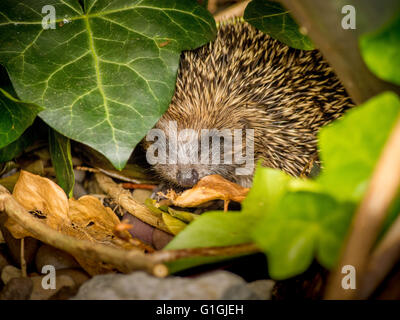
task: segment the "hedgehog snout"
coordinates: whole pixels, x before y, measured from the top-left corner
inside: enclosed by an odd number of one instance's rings
[[[176,178],[177,182],[182,186],[185,187],[191,187],[196,184],[199,179],[199,175],[197,171],[194,169],[180,169],[177,171]]]

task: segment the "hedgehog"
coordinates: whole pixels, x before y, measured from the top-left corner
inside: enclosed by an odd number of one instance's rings
[[[353,103],[332,69],[317,50],[308,51],[291,48],[257,29],[241,19],[220,22],[215,40],[197,49],[183,52],[181,56],[174,95],[167,111],[156,124],[152,133],[147,135],[143,145],[148,154],[152,154],[150,164],[163,181],[184,188],[192,187],[198,180],[207,175],[216,174],[245,187],[251,186],[254,167],[243,162],[245,152],[249,150],[254,163],[281,170],[293,176],[299,176],[314,158],[318,161],[317,134],[319,129],[341,116]],[[231,161],[237,156],[240,161]]]

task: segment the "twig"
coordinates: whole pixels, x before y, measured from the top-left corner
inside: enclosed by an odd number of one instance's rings
[[[75,169],[82,171],[84,171],[94,173],[98,173],[100,172],[104,174],[113,178],[118,179],[125,182],[140,185],[138,184],[143,184],[141,180],[130,178],[121,174],[98,167],[99,168],[95,168],[80,166],[75,167]]]
[[[358,298],[365,299],[369,297],[383,280],[400,258],[400,215],[397,218],[373,252],[369,260],[369,262],[365,272],[364,280],[361,285]]]
[[[223,211],[226,212],[228,211],[229,203],[231,201],[227,200],[224,200],[224,207]]]
[[[214,15],[214,18],[216,22],[220,22],[226,20],[237,17],[242,17],[244,13],[245,9],[250,1],[245,1],[239,2],[229,7]]]
[[[142,184],[126,183],[122,183],[122,187],[125,189],[139,189],[154,190],[156,187],[156,185],[146,184]]]
[[[151,255],[156,262],[160,263],[164,263],[184,258],[193,257],[197,257],[201,256],[205,257],[216,256],[231,256],[243,254],[249,254],[253,253],[260,252],[260,249],[253,243],[243,244],[230,246],[220,247],[214,247],[196,248],[173,250],[166,250],[158,251],[152,254]]]
[[[80,171],[84,171],[94,173],[100,172],[101,171],[95,168],[80,166],[76,166],[75,169]]]
[[[27,268],[24,251],[25,244],[24,243],[24,239],[23,237],[20,241],[20,263],[21,267],[22,277],[27,277]]]
[[[110,178],[105,175],[101,173],[96,173],[95,176],[97,181],[102,189],[129,213],[146,223],[164,231],[170,234],[172,234],[162,219],[162,218],[156,216],[145,206],[141,204],[134,200],[130,192],[124,189]]]
[[[334,271],[329,279],[325,299],[353,299],[357,298],[357,294],[356,290],[344,290],[341,285],[342,276],[341,271],[342,266],[351,265],[355,268],[357,276],[358,290],[362,281],[368,281],[368,279],[364,279],[364,274],[369,257],[369,254],[375,242],[384,220],[388,209],[398,191],[400,183],[400,116],[393,129],[376,166],[366,193],[354,217],[346,244],[337,269]]]

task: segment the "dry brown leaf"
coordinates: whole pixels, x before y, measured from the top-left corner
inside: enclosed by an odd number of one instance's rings
[[[125,241],[116,237],[113,232],[116,227],[120,222],[118,218],[113,211],[109,208],[104,207],[98,199],[92,196],[85,196],[77,200],[72,199],[68,200],[66,195],[60,187],[49,179],[38,176],[22,170],[20,176],[14,189],[13,197],[27,210],[36,217],[35,221],[38,223],[43,223],[55,230],[59,231],[62,235],[71,236],[77,239],[84,240],[113,247],[128,249],[138,249],[128,241]],[[81,255],[75,255],[76,259],[87,272],[93,275],[108,272],[113,269],[113,266],[104,264],[89,257]],[[15,238],[22,238],[28,236],[33,236],[17,223],[10,219],[5,224]],[[131,237],[127,230],[127,237]]]
[[[14,188],[13,196],[25,209],[29,211],[35,216],[39,218],[38,220],[48,225],[58,231],[71,224],[68,215],[68,199],[62,188],[50,180],[23,170],[21,170],[18,180]],[[18,239],[32,235],[12,220],[8,219],[5,225],[14,237]]]
[[[250,188],[245,188],[235,183],[229,181],[218,175],[210,175],[203,178],[191,189],[184,191],[181,195],[177,195],[174,191],[171,191],[165,196],[171,200],[174,205],[181,207],[195,207],[206,202],[213,200],[219,200],[240,202],[244,200]]]

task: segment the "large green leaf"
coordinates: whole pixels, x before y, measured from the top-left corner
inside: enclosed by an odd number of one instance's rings
[[[37,114],[42,108],[32,104],[25,103],[15,98],[9,93],[0,87],[0,148],[4,147],[18,139],[23,132],[32,124]]]
[[[331,194],[338,199],[359,200],[365,192],[368,182],[385,143],[397,118],[400,116],[400,100],[396,94],[389,92],[385,92],[369,100],[365,103],[351,110],[342,118],[336,121],[331,125],[322,129],[319,136],[319,142],[320,154],[324,167],[322,174],[317,180],[321,185],[323,189]]]
[[[241,212],[215,212],[205,213],[192,222],[171,241],[166,248],[169,249],[176,249],[217,246],[227,246],[250,242],[252,241],[251,234],[254,227],[261,218],[274,210],[282,197],[289,190],[312,190],[316,188],[313,182],[301,179],[296,179],[279,170],[258,166],[254,176],[253,185],[248,195],[242,204],[243,208]],[[203,264],[218,261],[228,257],[201,257],[197,258],[183,259],[169,263],[170,270],[173,272]]]
[[[29,146],[33,143],[36,136],[35,132],[33,128],[34,127],[30,127],[16,140],[6,146],[2,148],[0,148],[0,163],[9,161],[17,157]]]
[[[75,179],[72,162],[70,140],[64,136],[55,131],[50,128],[49,137],[49,149],[53,166],[55,170],[58,186],[59,184],[70,199],[73,195],[73,190]]]
[[[5,65],[18,96],[24,100],[33,102],[46,108],[39,116],[57,131],[70,138],[87,144],[105,155],[119,169],[123,168],[132,150],[167,108],[174,91],[176,75],[181,51],[195,48],[211,40],[216,32],[215,23],[211,15],[194,1],[166,0],[162,1],[150,0],[86,0],[83,11],[77,0],[2,0],[0,4],[0,63]],[[56,29],[42,29],[42,8],[46,5],[53,5],[56,11]]]
[[[392,82],[400,86],[400,12],[390,22],[378,31],[368,34],[363,35],[360,40],[361,53],[367,66],[379,77],[384,80]]]
[[[182,231],[167,245],[165,249],[177,249],[190,248],[227,246],[251,242],[250,231],[256,220],[254,217],[250,217],[240,212],[206,212],[199,218],[192,222]],[[214,262],[221,260],[224,257],[200,257],[194,258],[181,259],[170,263],[167,265],[172,273],[198,265]]]
[[[247,5],[244,15],[244,19],[258,29],[266,33],[272,37],[294,48],[306,50],[312,50],[314,47],[310,39],[305,35],[301,33],[299,27],[290,15],[288,10],[278,3],[265,0],[253,0]]]
[[[261,216],[275,210],[281,199],[284,194],[289,191],[318,191],[321,187],[316,183],[309,179],[302,179],[293,177],[280,170],[264,167],[258,164],[253,180],[253,185],[246,198],[242,203],[242,212],[256,216]]]
[[[308,268],[315,256],[323,266],[329,268],[333,267],[338,257],[341,245],[350,222],[355,206],[350,203],[338,203],[331,197],[326,195],[301,191],[303,192],[290,192],[285,195],[274,211],[269,213],[258,223],[253,235],[256,242],[264,251],[268,258],[269,274],[275,279],[284,279],[302,273]]]

